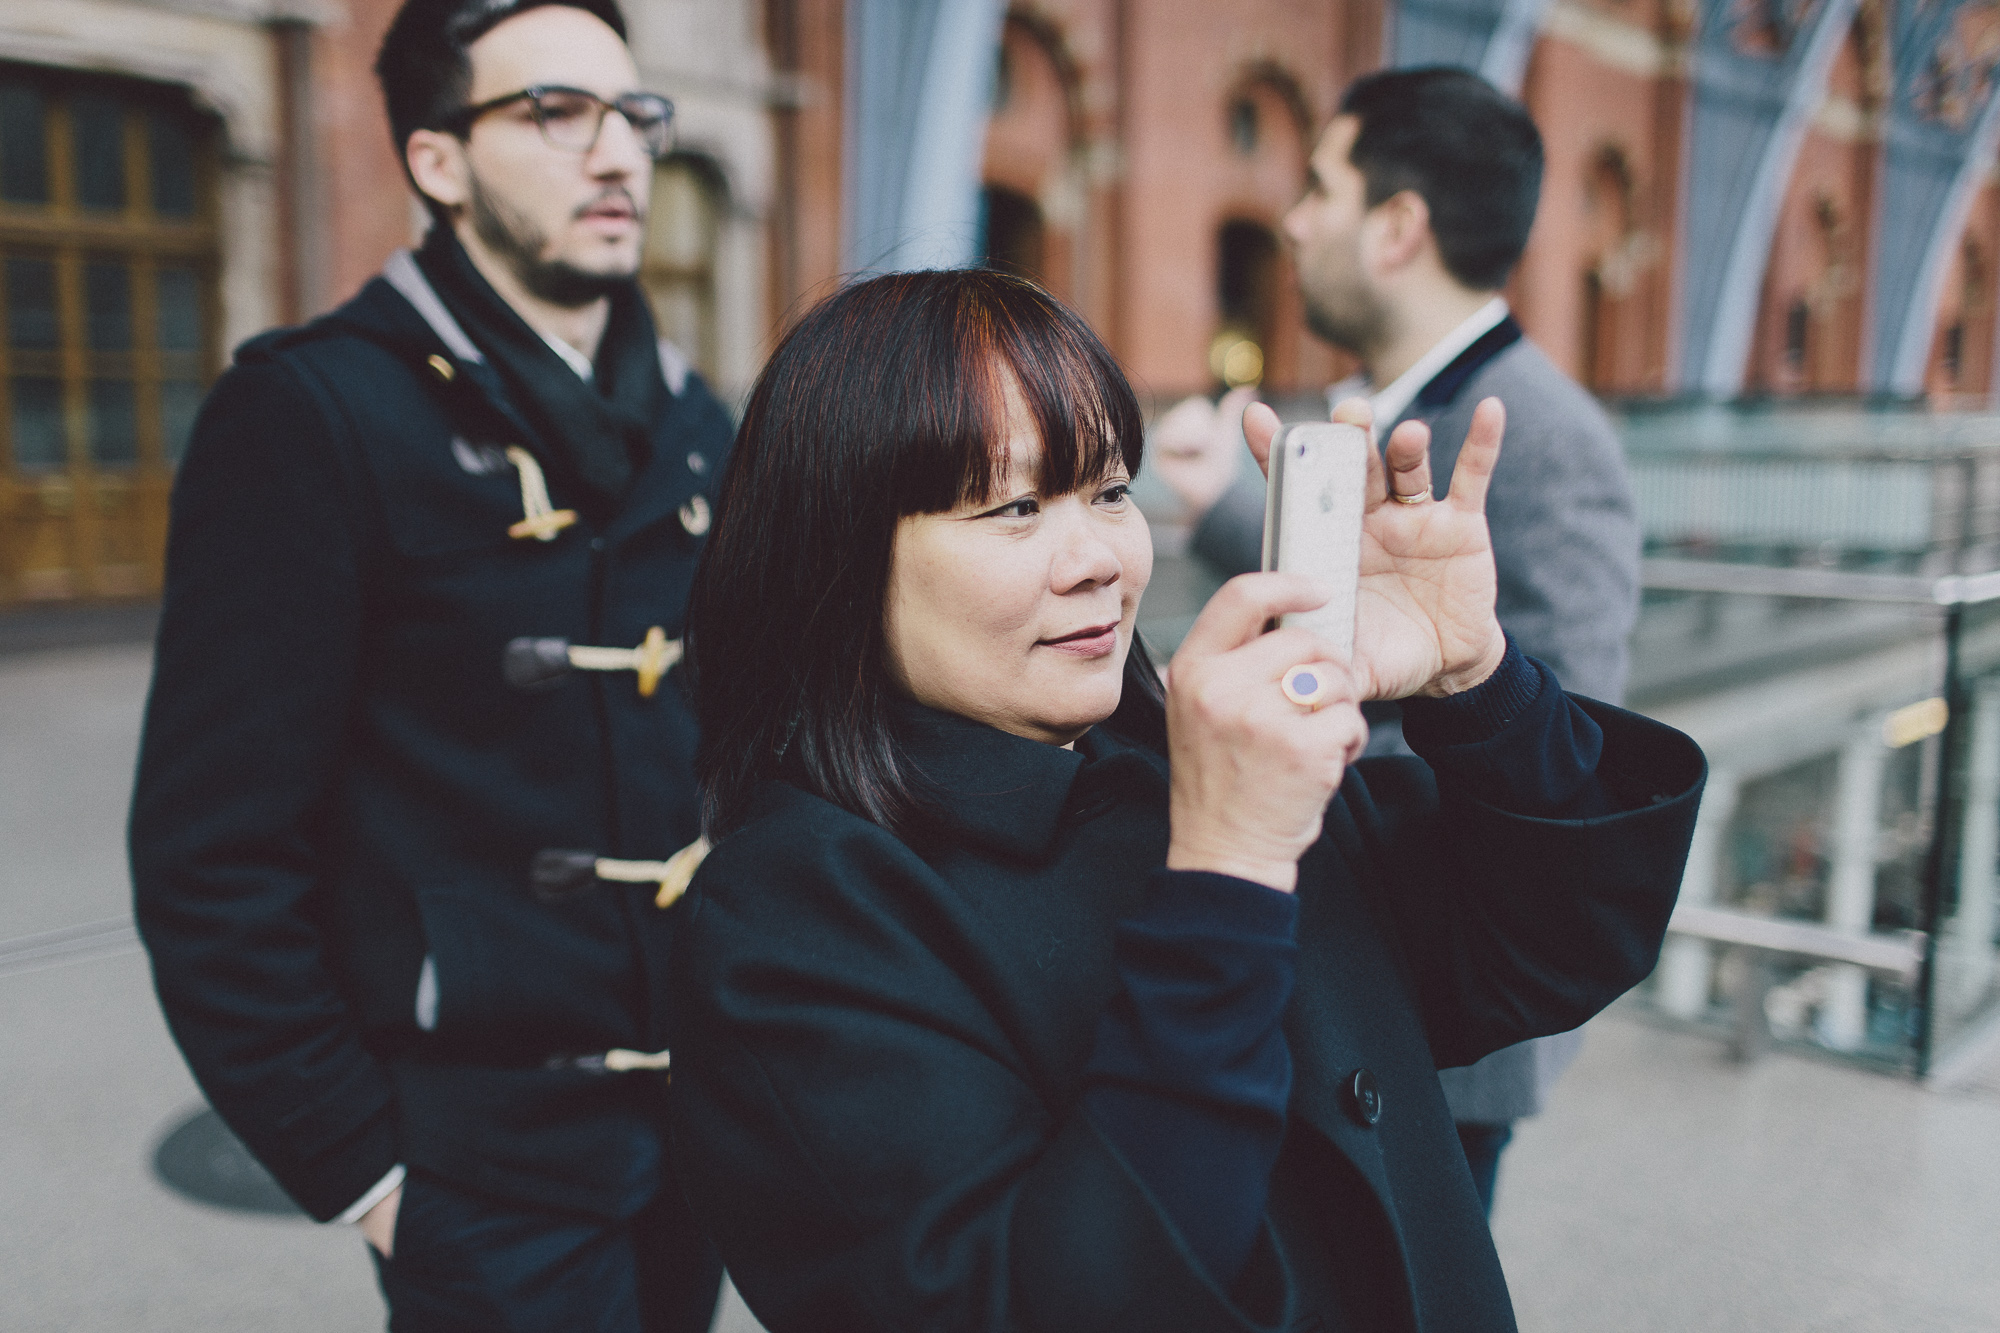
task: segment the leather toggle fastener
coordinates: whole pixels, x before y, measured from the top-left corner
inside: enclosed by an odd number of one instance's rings
[[[664,861],[625,860],[601,857],[586,850],[546,849],[536,853],[530,868],[530,885],[537,899],[557,904],[575,898],[599,882],[657,884],[655,907],[665,909],[682,897],[710,848],[706,838],[699,838]]]
[[[527,691],[551,688],[571,670],[610,671],[635,671],[639,696],[650,699],[663,677],[683,656],[681,640],[668,640],[662,627],[653,626],[639,646],[630,649],[576,645],[563,638],[520,637],[509,642],[503,653],[503,677],[509,686]]]
[[[711,509],[705,496],[697,494],[679,508],[678,515],[683,528],[691,537],[701,537],[709,531],[712,520]]]
[[[562,1056],[552,1057],[544,1063],[544,1068],[552,1070],[572,1069],[592,1073],[622,1073],[644,1071],[666,1071],[670,1069],[670,1052],[663,1050],[655,1052],[644,1052],[622,1048],[615,1048],[601,1053],[575,1056]]]
[[[577,522],[579,515],[572,509],[553,509],[542,470],[532,454],[517,444],[506,448],[505,455],[518,471],[520,479],[524,517],[509,527],[508,533],[511,538],[552,541],[561,530]]]

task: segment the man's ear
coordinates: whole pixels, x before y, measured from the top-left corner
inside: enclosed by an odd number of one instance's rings
[[[441,131],[421,129],[411,132],[405,146],[406,162],[410,175],[420,192],[432,201],[449,209],[459,208],[467,202],[470,192],[470,175],[463,142],[453,135]]]
[[[1405,270],[1427,251],[1435,248],[1435,240],[1432,236],[1428,206],[1422,195],[1412,189],[1404,189],[1368,211],[1367,228],[1370,254],[1366,255],[1370,271],[1380,278]]]

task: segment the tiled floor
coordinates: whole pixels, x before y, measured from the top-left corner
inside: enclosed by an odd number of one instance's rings
[[[1728,1063],[1715,1039],[1660,1028],[1616,1010],[1594,1022],[1584,1051],[1541,1118],[1523,1124],[1502,1168],[1495,1230],[1525,1333],[1864,1333],[1994,1333],[2000,1326],[2000,1080],[1976,1078],[1949,1092],[1798,1055],[1775,1054],[1749,1069]]]
[[[1503,1166],[1496,1231],[1527,1333],[2000,1333],[2000,1069],[1977,1072],[1952,1093],[1781,1053],[1748,1070],[1724,1063],[1718,1043],[1615,1013],[1600,1020],[1546,1116],[1524,1125]],[[229,1213],[190,1202],[159,1185],[149,1166],[158,1138],[200,1103],[155,1008],[143,958],[117,924],[128,910],[121,837],[147,662],[144,649],[111,647],[0,657],[0,1121],[0,1328],[10,1333],[279,1333],[380,1328],[381,1312],[358,1236],[296,1219]],[[10,941],[107,921],[71,952],[26,960]],[[726,1333],[753,1333],[754,1323],[735,1305],[721,1316]]]

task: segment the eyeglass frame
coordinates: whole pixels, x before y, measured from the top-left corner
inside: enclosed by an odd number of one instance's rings
[[[517,91],[463,107],[438,120],[435,127],[462,139],[467,137],[473,124],[484,115],[519,101],[530,103],[532,118],[545,142],[554,150],[586,156],[594,150],[601,136],[605,119],[614,111],[627,121],[651,159],[658,161],[668,155],[672,147],[671,132],[675,109],[673,101],[663,95],[638,91],[623,93],[609,100],[587,90],[565,85],[531,85]],[[580,148],[569,148],[550,138],[539,99],[548,94],[566,94],[587,99],[599,107],[597,125],[588,143]],[[642,100],[661,108],[661,141],[657,152],[650,146],[627,109],[627,105]]]

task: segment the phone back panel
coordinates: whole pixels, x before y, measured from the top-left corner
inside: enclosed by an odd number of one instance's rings
[[[1345,659],[1352,657],[1368,450],[1374,447],[1366,432],[1355,426],[1333,423],[1301,423],[1283,428],[1273,442],[1269,472],[1263,558],[1264,569],[1305,574],[1331,589],[1330,601],[1317,610],[1287,615],[1283,623],[1307,628],[1331,642]]]

